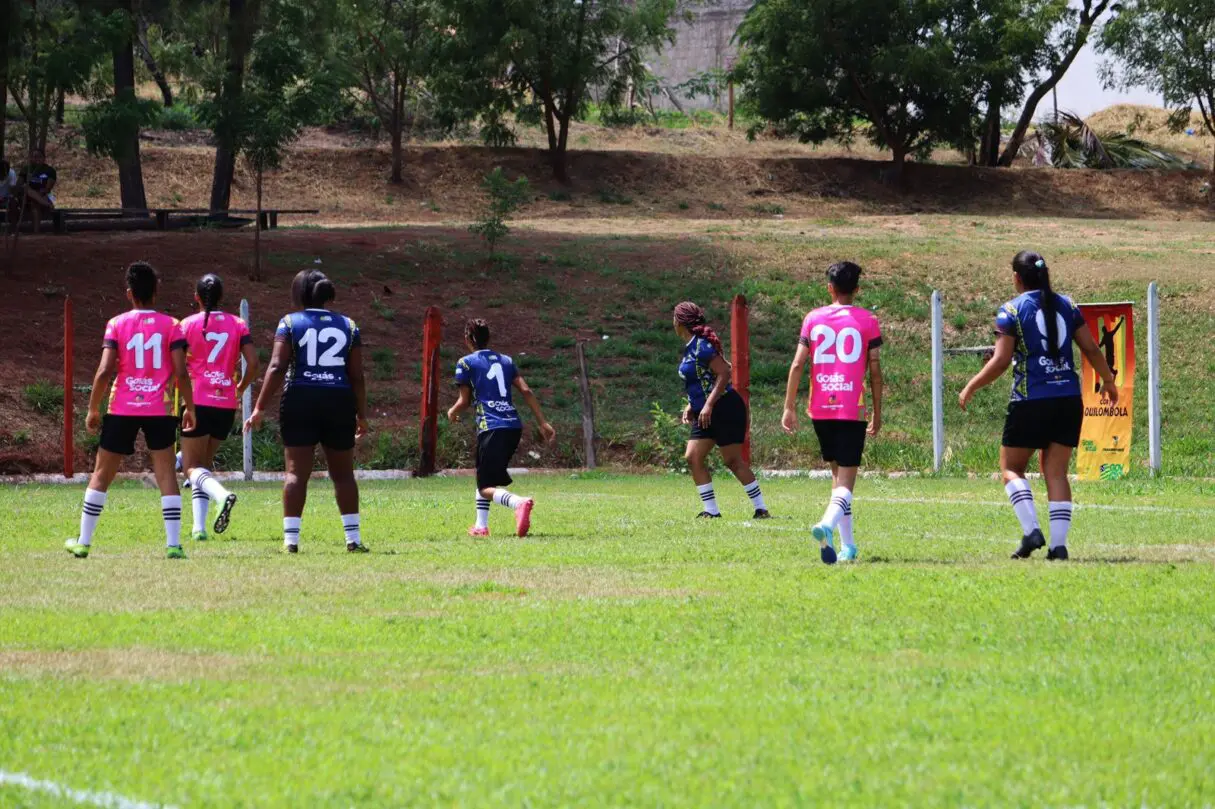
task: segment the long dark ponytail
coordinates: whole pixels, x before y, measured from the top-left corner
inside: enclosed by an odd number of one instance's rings
[[[1044,317],[1048,352],[1052,359],[1058,360],[1060,353],[1056,296],[1052,288],[1049,269],[1043,257],[1038,252],[1025,250],[1018,253],[1013,260],[1013,271],[1020,277],[1027,290],[1040,290],[1040,305]]]
[[[204,329],[208,326],[210,313],[218,308],[223,296],[223,283],[219,276],[209,272],[199,280],[196,287],[196,291],[204,311]]]

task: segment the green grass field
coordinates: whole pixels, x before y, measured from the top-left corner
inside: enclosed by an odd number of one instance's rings
[[[5,773],[176,807],[883,805],[950,806],[1204,806],[1215,800],[1215,484],[1178,481],[1080,485],[1070,563],[1010,562],[1016,527],[999,485],[989,480],[863,480],[855,504],[861,563],[826,568],[805,537],[828,492],[824,481],[766,481],[774,521],[752,525],[742,489],[722,479],[717,488],[726,519],[708,525],[691,519],[699,504],[688,478],[579,475],[523,478],[512,489],[538,497],[535,536],[523,541],[505,536],[510,514],[495,508],[492,541],[468,540],[473,494],[467,478],[364,485],[364,532],[371,556],[347,556],[328,485],[315,482],[300,556],[280,555],[278,489],[245,485],[228,540],[195,545],[187,562],[165,561],[156,492],[132,482],[114,488],[90,560],[72,560],[60,547],[78,524],[79,487],[0,488],[0,768],[0,807],[74,806],[68,798],[5,783]]]

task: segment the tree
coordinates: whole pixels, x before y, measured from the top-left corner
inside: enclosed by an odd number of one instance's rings
[[[243,106],[242,96],[245,73],[245,61],[253,44],[262,0],[229,0],[224,62],[222,72],[209,75],[211,96],[206,110],[201,116],[211,127],[216,137],[216,154],[209,205],[211,212],[227,211],[230,205],[231,189],[242,132]]]
[[[136,23],[132,0],[104,1],[96,4],[99,12],[109,12],[106,16],[94,15],[94,29],[99,32],[99,39],[109,44],[112,52],[114,84],[112,98],[91,105],[86,112],[84,127],[87,145],[91,153],[107,155],[116,161],[119,176],[121,207],[125,209],[146,209],[147,205],[141,167],[139,137],[140,130],[154,121],[159,109],[156,103],[140,99],[136,93],[134,44],[136,33]]]
[[[1079,0],[1079,7],[1068,7],[1061,15],[1049,42],[1045,56],[1047,73],[1028,95],[1016,124],[1000,157],[999,165],[1009,167],[1017,156],[1039,104],[1055,87],[1063,77],[1087,42],[1093,27],[1111,7],[1112,0]]]
[[[436,23],[436,9],[430,0],[342,0],[340,33],[344,39],[342,52],[347,57],[353,84],[358,87],[390,136],[392,153],[391,182],[402,183],[404,133],[407,127],[412,128],[413,116],[407,113],[406,103],[420,92],[421,82],[425,79],[439,33]]]
[[[967,59],[964,37],[973,22],[974,4],[965,0],[760,0],[747,14],[737,34],[743,49],[733,77],[743,88],[743,102],[760,116],[803,141],[819,143],[832,138],[849,144],[859,134],[892,153],[896,176],[901,178],[907,155],[928,151],[936,141],[950,141],[969,128],[977,67]]]
[[[1207,131],[1215,137],[1215,0],[1129,0],[1104,28],[1099,45],[1101,51],[1115,58],[1116,65],[1107,65],[1104,71],[1107,85],[1114,87],[1146,86],[1163,95],[1164,103],[1171,109],[1170,124],[1175,131],[1183,130],[1189,123],[1193,106],[1197,106]],[[1211,170],[1215,173],[1215,155]]]
[[[335,72],[327,62],[319,62],[298,35],[307,29],[301,19],[287,20],[280,16],[274,24],[258,36],[252,47],[250,68],[242,94],[242,113],[234,129],[235,137],[231,144],[234,154],[244,154],[256,178],[257,224],[255,231],[255,256],[251,280],[261,280],[260,238],[263,200],[263,173],[278,167],[286,147],[298,137],[303,127],[334,94],[336,83]]]
[[[609,97],[620,98],[631,83],[645,79],[645,53],[675,40],[670,22],[676,7],[676,0],[525,0],[504,4],[496,0],[449,0],[445,60],[453,69],[445,75],[445,98],[455,119],[479,113],[484,121],[484,134],[491,143],[512,142],[513,137],[504,120],[513,111],[521,123],[544,123],[554,177],[568,183],[567,156],[570,123],[585,111],[591,87],[607,87]]]

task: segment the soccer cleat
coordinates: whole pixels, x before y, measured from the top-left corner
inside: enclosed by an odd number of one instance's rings
[[[480,528],[475,526],[468,529],[468,534],[470,537],[481,538],[487,538],[490,536],[490,532],[488,528]]]
[[[90,546],[80,544],[77,539],[68,539],[65,543],[65,549],[76,558],[87,558],[90,550]]]
[[[1040,549],[1046,545],[1046,541],[1040,529],[1034,529],[1031,533],[1023,537],[1019,548],[1011,556],[1012,559],[1028,559],[1036,550]]]
[[[517,536],[521,538],[527,536],[530,530],[531,522],[531,514],[534,507],[534,501],[530,498],[523,501],[515,511],[517,531]]]
[[[216,534],[223,534],[227,529],[229,524],[231,512],[237,501],[237,495],[231,492],[224,502],[214,522],[213,529]]]
[[[1065,545],[1049,548],[1047,556],[1047,561],[1067,561],[1069,557],[1068,551]]]
[[[815,525],[812,529],[812,534],[815,540],[819,541],[821,550],[821,559],[825,564],[832,565],[837,562],[837,555],[833,545],[833,531],[831,527],[822,523]]]
[[[770,513],[765,509],[757,509],[754,514],[753,517],[754,520],[762,520],[771,519]]]
[[[703,511],[697,515],[696,519],[717,519],[722,517],[721,513],[713,514],[706,511]]]
[[[191,535],[191,539],[195,541],[208,541],[208,534],[204,531],[194,531]]]
[[[183,548],[179,545],[167,546],[166,557],[169,559],[185,559],[187,558]]]
[[[360,543],[348,542],[346,545],[347,552],[352,553],[368,553],[370,552],[368,548]]]
[[[285,553],[295,554],[298,553],[299,548],[298,544],[293,544],[284,542],[283,549]]]
[[[859,555],[857,547],[854,545],[844,544],[842,548],[837,555],[838,561],[845,562],[849,562],[856,561]]]

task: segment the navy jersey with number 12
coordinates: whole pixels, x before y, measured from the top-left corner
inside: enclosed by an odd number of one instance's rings
[[[285,383],[289,386],[316,387],[335,389],[347,389],[351,387],[346,363],[351,350],[361,344],[359,329],[353,320],[338,313],[322,309],[309,309],[283,316],[276,331],[275,342],[288,342],[292,351],[292,364]]]
[[[477,425],[478,432],[500,429],[522,429],[522,423],[512,400],[511,389],[518,373],[511,357],[486,349],[464,356],[457,364],[455,373],[456,385],[471,387],[476,405]]]

